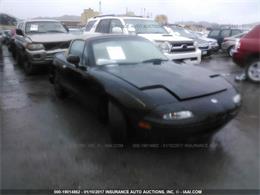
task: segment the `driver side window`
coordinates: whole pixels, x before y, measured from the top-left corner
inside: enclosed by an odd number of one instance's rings
[[[80,40],[76,40],[72,42],[69,52],[69,55],[79,56],[80,58],[80,62],[82,62],[82,56],[84,48],[85,42],[86,41]]]
[[[120,20],[116,19],[112,19],[110,23],[110,28],[109,32],[112,33],[113,26],[114,27],[118,27],[122,29],[123,31],[123,26]]]

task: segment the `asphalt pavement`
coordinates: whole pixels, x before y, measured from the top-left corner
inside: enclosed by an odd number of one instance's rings
[[[231,59],[223,54],[214,55],[204,59],[200,66],[214,71],[223,75],[239,89],[243,98],[243,104],[239,115],[216,134],[209,148],[192,146],[193,147],[153,148],[144,146],[140,148],[115,148],[111,146],[107,126],[101,124],[90,111],[74,98],[60,100],[55,97],[53,87],[48,81],[47,75],[43,74],[27,77],[20,66],[16,64],[8,50],[3,46],[3,54],[0,58],[0,111],[1,145],[1,189],[52,189],[56,188],[89,189],[119,189],[132,188],[136,189],[145,188],[160,189],[164,188],[227,189],[259,189],[259,125],[259,103],[259,86],[246,81],[234,82],[235,75],[243,71],[232,62]]]

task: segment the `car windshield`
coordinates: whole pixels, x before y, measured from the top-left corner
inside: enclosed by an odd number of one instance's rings
[[[28,22],[26,25],[25,30],[26,34],[49,33],[64,33],[68,32],[66,30],[61,23],[57,22],[47,21],[39,21],[35,22]]]
[[[122,65],[137,64],[146,62],[148,63],[154,60],[161,61],[166,61],[169,59],[162,54],[162,53],[152,42],[140,39],[119,38],[118,40],[113,39],[105,40],[94,42],[92,46],[95,60],[97,66],[113,64],[118,65]]]
[[[174,26],[170,26],[170,27],[173,31],[174,32],[181,34],[179,35],[181,36],[193,39],[196,39],[197,37],[198,36],[194,33],[193,33],[190,31],[180,27]]]
[[[127,26],[128,25],[132,25],[134,27],[137,34],[168,34],[168,32],[158,23],[152,20],[134,19],[126,19],[124,20]]]

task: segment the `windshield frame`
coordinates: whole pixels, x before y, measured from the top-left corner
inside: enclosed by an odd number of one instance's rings
[[[67,33],[67,31],[65,27],[58,21],[28,21],[30,22],[26,22],[24,29],[25,30],[25,34],[39,34],[54,33]],[[60,25],[64,31],[65,32],[61,31],[51,31],[51,28],[50,31],[41,32],[37,31],[30,31],[26,28],[30,28],[28,26],[33,24],[38,25],[44,23],[55,23]]]

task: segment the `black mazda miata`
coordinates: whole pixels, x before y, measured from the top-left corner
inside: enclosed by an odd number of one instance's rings
[[[54,85],[55,91],[58,97],[63,98],[69,93],[76,95],[95,110],[101,120],[109,122],[111,139],[115,143],[123,143],[127,141],[129,136],[136,135],[152,137],[196,137],[201,136],[210,137],[219,129],[229,121],[236,115],[241,104],[241,97],[231,84],[219,75],[202,68],[190,65],[180,65],[168,60],[158,48],[151,42],[138,36],[89,34],[77,39],[73,40],[67,52],[57,54],[54,59],[53,67],[50,78]]]

